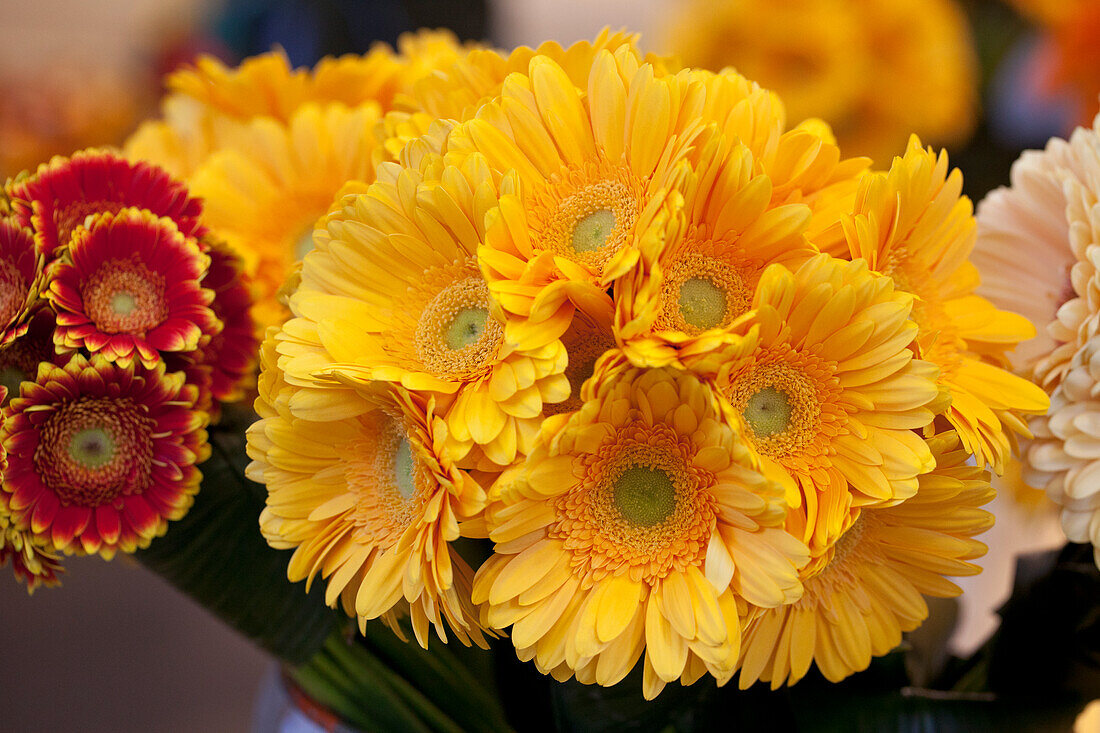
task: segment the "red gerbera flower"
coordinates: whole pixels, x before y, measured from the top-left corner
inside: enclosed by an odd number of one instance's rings
[[[211,388],[215,398],[224,402],[238,401],[245,396],[244,379],[254,373],[259,346],[255,323],[251,315],[250,280],[244,270],[243,261],[223,242],[212,242],[207,250],[212,262],[202,285],[215,293],[212,309],[224,326],[220,333],[214,335],[208,344],[202,347],[203,361],[213,367]]]
[[[137,358],[149,367],[161,360],[158,352],[191,351],[198,347],[203,335],[214,336],[223,326],[209,306],[215,294],[200,285],[210,263],[210,257],[202,253],[195,240],[183,236],[170,219],[129,207],[118,212],[95,215],[73,232],[68,258],[54,265],[48,296],[57,313],[56,344],[71,351],[82,347],[125,365]]]
[[[34,234],[32,230],[19,224],[15,217],[0,218],[0,346],[9,343],[26,331],[28,317],[42,287],[44,258],[40,249],[35,245]]]
[[[200,236],[203,231],[199,220],[202,209],[200,200],[190,197],[186,187],[163,170],[146,162],[133,162],[107,150],[90,149],[75,153],[69,158],[56,156],[49,163],[41,165],[33,176],[10,184],[8,190],[13,211],[23,224],[33,228],[41,245],[47,253],[68,243],[73,230],[91,214],[118,211],[127,207],[146,209],[156,215],[170,218],[185,236]]]
[[[118,548],[130,553],[166,531],[168,521],[184,516],[202,479],[196,465],[208,456],[205,414],[193,408],[197,389],[186,384],[183,373],[165,374],[163,362],[148,370],[139,364],[124,367],[94,355],[90,362],[78,353],[63,367],[42,363],[35,383],[23,382],[20,397],[13,398],[0,415],[0,442],[8,455],[0,495],[16,529],[24,530],[65,552],[99,553],[109,559]]]

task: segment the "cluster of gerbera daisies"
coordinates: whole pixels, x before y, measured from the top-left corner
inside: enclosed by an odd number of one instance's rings
[[[201,221],[202,205],[164,171],[145,163],[132,163],[107,150],[88,150],[41,165],[36,172],[9,180],[0,193],[0,563],[8,561],[28,587],[57,584],[61,554],[99,554],[107,558],[144,547],[189,509],[202,477],[197,467],[209,453],[206,429],[220,402],[244,397],[243,378],[251,373],[256,340],[249,312],[250,294],[237,257],[223,244],[210,238]]]
[[[1043,151],[1026,151],[1012,167],[1011,186],[992,191],[978,210],[979,236],[975,259],[983,274],[982,293],[995,303],[1022,312],[1043,328],[1039,336],[1014,356],[1015,369],[1043,387],[1051,397],[1050,412],[1031,421],[1035,436],[1026,449],[1025,478],[1062,508],[1062,527],[1069,540],[1094,544],[1096,562],[1100,567],[1100,276],[1097,269],[1100,237],[1100,115],[1090,128],[1078,128],[1068,141],[1054,137]]]
[[[317,227],[288,302],[291,315],[262,345],[257,422],[249,432],[250,474],[270,491],[260,528],[273,547],[295,549],[288,577],[326,583],[326,599],[361,621],[380,618],[426,645],[431,631],[484,645],[486,635],[509,633],[520,657],[559,679],[614,685],[642,660],[644,695],[709,674],[721,682],[794,684],[815,664],[829,680],[840,680],[896,646],[929,612],[922,596],[952,596],[960,591],[946,576],[973,575],[985,547],[973,537],[989,527],[990,471],[1003,471],[1027,418],[1048,408],[1044,391],[1006,370],[1008,352],[1035,333],[1030,323],[977,295],[977,269],[968,261],[977,228],[957,170],[916,140],[881,173],[865,158],[843,158],[827,125],[814,119],[788,126],[780,99],[733,71],[712,72],[642,55],[631,36],[604,33],[590,44],[457,52],[385,108],[373,131],[377,164],[370,181],[348,189]],[[461,536],[492,541],[489,559],[459,554]],[[318,85],[324,66],[306,74],[306,85]]]

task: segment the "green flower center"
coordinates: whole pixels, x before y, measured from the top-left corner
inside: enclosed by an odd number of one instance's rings
[[[572,245],[575,252],[596,252],[604,247],[616,226],[616,218],[614,212],[608,209],[599,209],[585,216],[578,221],[574,229],[572,237]]]
[[[416,490],[415,471],[416,463],[411,449],[411,445],[406,437],[401,437],[394,454],[393,467],[394,480],[397,491],[403,499],[408,500],[413,497]]]
[[[444,334],[444,338],[447,345],[451,350],[459,350],[478,342],[485,330],[489,314],[487,309],[474,307],[460,310],[447,327]]]
[[[613,501],[621,516],[628,522],[636,526],[651,527],[661,524],[673,513],[676,507],[676,493],[672,480],[664,470],[641,466],[634,466],[623,471],[613,483]]]
[[[89,469],[98,469],[110,463],[115,455],[115,442],[110,432],[102,427],[90,427],[75,432],[70,439],[68,449],[70,457],[76,462]]]
[[[111,297],[110,304],[115,313],[121,316],[127,316],[134,312],[137,306],[137,301],[132,293],[125,291],[117,291]]]
[[[684,321],[698,329],[708,329],[720,326],[724,320],[727,308],[726,292],[709,279],[703,278],[692,278],[685,281],[680,288],[679,304]]]
[[[744,418],[757,438],[769,437],[786,431],[789,426],[792,412],[790,402],[787,394],[773,387],[767,387],[760,390],[748,398],[742,413]]]
[[[63,504],[91,507],[112,503],[120,495],[140,494],[154,484],[155,451],[158,435],[155,421],[147,416],[147,411],[128,397],[85,398],[58,406],[42,426],[34,456],[35,466],[45,485],[55,492]]]
[[[434,272],[429,277],[428,287],[434,289],[445,279],[453,279],[438,290],[427,302],[416,302],[421,295],[412,291],[410,308],[419,310],[414,338],[408,346],[425,371],[443,379],[469,381],[490,373],[503,343],[504,323],[491,314],[492,304],[487,284],[476,269],[476,262],[471,258],[456,267]]]

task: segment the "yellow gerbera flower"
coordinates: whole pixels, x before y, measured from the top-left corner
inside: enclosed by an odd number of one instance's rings
[[[626,45],[615,52],[597,51],[584,87],[577,87],[562,65],[545,55],[531,58],[527,75],[513,74],[506,79],[499,97],[481,108],[476,118],[459,125],[447,139],[448,156],[482,153],[491,169],[516,172],[516,191],[505,193],[487,221],[487,238],[477,254],[491,292],[511,315],[507,338],[509,343],[536,336],[554,340],[567,329],[575,304],[593,313],[611,311],[605,285],[638,257],[630,243],[652,226],[662,226],[667,190],[685,170],[679,164],[701,126],[693,113],[699,109],[699,86],[673,76],[658,76],[652,65],[639,65],[635,53]]]
[[[368,54],[323,58],[313,69],[292,69],[282,50],[247,58],[239,67],[229,68],[214,57],[201,57],[194,67],[172,73],[166,81],[170,92],[161,103],[162,120],[146,121],[125,143],[126,157],[154,162],[178,178],[188,179],[211,154],[241,138],[249,139],[248,125],[261,117],[289,127],[301,107],[313,103],[326,107],[334,103],[346,106],[377,105],[382,111],[391,109],[396,95],[412,87],[420,78],[450,63],[475,46],[459,44],[449,31],[422,31],[398,37],[398,54],[384,44],[377,44]]]
[[[509,465],[527,451],[541,420],[543,404],[559,402],[570,394],[565,375],[567,352],[556,337],[533,345],[505,343],[504,318],[479,270],[475,252],[485,236],[485,212],[498,201],[495,179],[481,155],[467,156],[461,167],[445,165],[441,156],[427,152],[417,165],[390,165],[364,195],[348,197],[315,238],[316,249],[303,262],[300,285],[289,301],[295,318],[286,325],[278,346],[290,379],[308,385],[366,385],[372,380],[393,381],[413,391],[437,393],[441,400],[438,411],[448,425],[446,441],[460,458],[479,448],[466,462],[477,463],[484,453],[489,467]],[[331,399],[342,400],[337,389]]]
[[[430,121],[436,119],[468,120],[474,116],[480,106],[498,95],[507,76],[513,73],[527,73],[531,59],[536,56],[545,56],[557,62],[579,88],[586,85],[593,59],[598,52],[605,49],[614,52],[625,45],[640,63],[644,60],[661,65],[661,60],[650,57],[643,58],[638,48],[638,35],[611,31],[605,27],[592,41],[581,41],[563,49],[556,41],[547,41],[536,48],[520,47],[507,54],[488,48],[474,48],[448,65],[441,64],[431,73],[417,78],[395,102],[398,109],[387,114],[385,121],[387,131],[383,148],[388,154],[387,160],[396,160],[405,143],[423,133]]]
[[[484,620],[494,628],[512,627],[511,635],[520,657],[560,680],[575,675],[580,682],[612,685],[624,678],[644,652],[643,694],[650,700],[673,679],[689,684],[708,672],[722,684],[731,677],[740,646],[741,616],[737,606],[746,601],[771,607],[798,599],[797,569],[807,560],[805,547],[780,528],[785,510],[782,486],[764,477],[752,452],[723,418],[714,391],[690,373],[671,369],[600,371],[583,388],[584,405],[578,412],[550,419],[527,460],[498,480],[485,518],[496,553],[479,569],[474,582],[474,603],[484,603]]]
[[[712,138],[699,149],[698,162],[684,184],[684,221],[661,237],[648,237],[639,242],[640,259],[629,273],[615,282],[616,333],[628,358],[637,366],[662,366],[678,362],[679,356],[710,352],[737,331],[728,328],[749,311],[757,281],[766,266],[776,262],[796,267],[817,252],[803,236],[812,210],[802,203],[771,206],[773,186],[746,146],[723,136]]]
[[[690,66],[715,69],[730,65],[781,95],[795,121],[818,115],[833,125],[843,150],[883,161],[890,159],[912,130],[943,145],[965,140],[973,126],[977,109],[977,66],[964,13],[953,0],[740,0],[698,0],[679,12],[678,22],[672,25],[665,43]],[[883,91],[895,89],[908,90],[903,95]]]
[[[475,46],[460,43],[450,30],[423,30],[418,32],[401,34],[396,52],[384,43],[375,44],[367,54],[324,58],[312,69],[292,69],[285,53],[280,50],[247,58],[239,67],[229,68],[214,57],[202,56],[194,67],[175,72],[166,79],[171,93],[195,99],[211,112],[241,121],[249,121],[258,117],[269,117],[287,124],[296,110],[305,104],[338,102],[352,107],[371,101],[390,109],[396,95],[436,69],[447,65]]]
[[[301,108],[311,103],[326,108],[334,104],[352,107],[366,105],[378,116],[379,110],[388,108],[398,87],[398,72],[403,68],[387,47],[379,46],[366,55],[322,59],[313,70],[291,69],[284,52],[277,51],[248,58],[239,67],[229,68],[213,57],[200,57],[195,68],[178,71],[168,77],[167,84],[171,92],[161,102],[162,119],[144,122],[125,143],[124,152],[129,159],[150,161],[164,168],[175,177],[187,180],[216,151],[242,141],[247,145],[256,134],[252,122],[262,119],[289,127]],[[368,128],[368,138],[373,139],[373,129]]]
[[[161,101],[161,119],[144,121],[123,144],[123,155],[131,161],[147,161],[163,169],[178,180],[185,180],[216,150],[222,146],[221,139],[245,123],[223,116],[210,114],[201,103],[189,97],[172,94]]]
[[[813,214],[805,230],[806,237],[821,250],[835,255],[843,250],[843,233],[840,226],[841,217],[852,209],[858,184],[870,161],[863,157],[843,159],[831,127],[820,119],[806,119],[788,131],[786,109],[778,96],[731,70],[716,73],[693,68],[684,75],[703,85],[703,103],[698,119],[713,124],[720,133],[747,146],[755,159],[758,173],[765,173],[772,183],[771,202],[774,206],[801,203],[807,205]],[[696,166],[707,159],[697,152],[691,158]]]
[[[381,618],[397,631],[397,615],[408,614],[418,642],[425,647],[430,625],[446,641],[443,618],[461,641],[486,646],[470,597],[472,571],[448,543],[459,536],[458,522],[477,514],[485,507],[485,491],[442,452],[442,422],[434,415],[435,401],[390,385],[354,398],[353,416],[321,423],[296,416],[291,406],[295,389],[287,384],[277,366],[273,339],[269,337],[262,349],[262,371],[256,408],[261,419],[248,429],[249,477],[268,486],[267,505],[260,517],[260,529],[272,547],[295,550],[287,570],[290,581],[305,580],[307,590],[318,575],[327,580],[326,601],[332,607],[339,601],[347,614],[358,617],[362,629],[368,619]]]
[[[974,246],[976,228],[969,199],[961,196],[962,176],[956,169],[949,174],[947,156],[922,147],[914,135],[904,156],[895,159],[888,173],[868,175],[862,180],[854,213],[843,222],[851,257],[865,259],[873,270],[892,277],[900,290],[916,295],[913,318],[920,328],[916,347],[921,358],[940,367],[939,383],[951,400],[944,414],[968,450],[974,453],[980,467],[989,462],[997,474],[1002,472],[1012,449],[1011,433],[1029,435],[1022,416],[1044,413],[1050,403],[1041,388],[996,366],[1005,363],[1005,352],[1036,334],[1034,326],[1022,316],[999,310],[975,292],[979,280],[977,270],[968,258]]]
[[[914,298],[895,289],[890,279],[873,275],[863,262],[846,262],[821,253],[792,273],[781,265],[772,265],[760,279],[753,302],[759,329],[759,344],[753,349],[724,347],[708,359],[718,362],[717,385],[729,401],[753,449],[785,468],[800,486],[792,495],[788,529],[818,556],[843,531],[853,506],[897,503],[916,493],[918,475],[935,467],[927,446],[913,430],[926,427],[934,417],[929,405],[937,396],[934,365],[914,359],[911,349],[918,328],[909,318]]]
[[[920,476],[917,494],[893,507],[863,507],[852,525],[826,553],[823,566],[804,572],[804,595],[793,604],[759,611],[745,630],[739,684],[743,690],[759,679],[771,682],[772,689],[799,681],[814,663],[832,683],[867,667],[873,656],[881,656],[900,644],[902,632],[914,630],[929,614],[923,596],[950,597],[961,594],[961,589],[943,576],[963,576],[979,574],[981,568],[969,562],[985,554],[986,546],[972,538],[993,525],[993,515],[980,508],[994,497],[988,473],[967,464],[969,455],[954,432],[945,432],[927,441],[937,465],[932,472]]]
[[[242,258],[257,290],[255,317],[262,328],[282,322],[284,309],[274,297],[295,263],[310,249],[316,221],[331,208],[334,197],[349,180],[373,181],[372,151],[377,143],[372,133],[380,113],[376,104],[349,108],[339,104],[322,105],[308,104],[295,111],[285,127],[269,119],[257,119],[228,133],[224,148],[210,156],[191,176],[189,190],[204,201],[204,223],[229,243]]]

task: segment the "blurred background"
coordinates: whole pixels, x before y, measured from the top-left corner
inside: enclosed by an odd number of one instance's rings
[[[884,169],[914,131],[928,144],[947,147],[974,200],[1008,181],[1009,167],[1021,151],[1093,119],[1100,89],[1100,3],[1095,0],[456,0],[37,0],[33,3],[0,0],[0,178],[90,145],[120,144],[141,120],[157,115],[162,75],[208,52],[230,63],[280,45],[294,65],[311,65],[324,55],[366,51],[374,42],[395,43],[400,33],[420,27],[450,28],[458,37],[504,47],[591,38],[604,26],[639,31],[646,51],[677,56],[686,64],[716,69],[729,65],[782,95],[792,123],[815,115],[831,123],[845,153],[869,155]],[[28,600],[24,587],[0,578],[0,643],[8,667],[0,688],[1,728],[14,731],[247,730],[257,683],[271,664],[265,655],[151,573],[125,558],[107,564],[95,558],[69,561],[63,591],[40,590]],[[936,633],[952,634],[952,650],[961,654],[972,652],[998,623],[993,612],[1009,594],[1016,553],[1062,544],[1055,514],[1042,493],[1008,480],[994,508],[999,522],[984,539],[991,548],[983,575],[963,581],[968,590],[961,607],[943,607]]]

